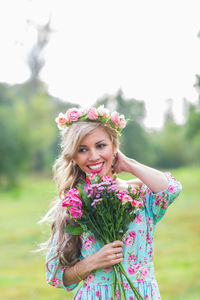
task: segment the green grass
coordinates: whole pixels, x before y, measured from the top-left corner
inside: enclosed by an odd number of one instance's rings
[[[44,254],[34,254],[30,252],[38,247],[36,246],[48,237],[50,232],[50,226],[41,226],[36,223],[45,213],[48,210],[50,201],[57,195],[55,185],[51,180],[40,177],[33,176],[29,176],[22,181],[20,188],[8,192],[0,191],[0,226],[1,230],[0,241],[0,283],[1,299],[6,300],[63,300],[72,299],[72,293],[67,293],[63,290],[52,287],[45,283]],[[154,260],[156,277],[158,282],[162,298],[165,300],[199,300],[200,296],[200,205],[199,187],[200,179],[200,169],[195,168],[173,170],[172,174],[183,184],[183,190],[181,194],[169,208],[165,217],[157,224],[157,228],[155,236],[155,256]],[[123,174],[122,178],[128,178],[127,174]]]

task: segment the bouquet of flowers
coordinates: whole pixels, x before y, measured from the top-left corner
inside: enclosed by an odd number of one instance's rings
[[[127,191],[120,191],[117,186],[116,177],[105,176],[101,178],[96,173],[91,173],[85,177],[88,184],[79,184],[76,188],[70,189],[67,193],[62,205],[66,210],[70,217],[76,222],[77,226],[68,225],[65,229],[66,232],[73,235],[80,235],[85,230],[91,231],[97,240],[103,244],[114,242],[116,240],[121,240],[124,234],[127,232],[130,222],[134,220],[139,207],[143,208],[142,202],[140,200],[145,192],[138,187],[133,187],[129,186]],[[120,298],[126,299],[123,277],[125,277],[135,295],[138,300],[143,299],[129,278],[121,263],[119,263],[113,266],[112,287],[113,299],[115,299],[116,286],[118,286],[119,296]]]

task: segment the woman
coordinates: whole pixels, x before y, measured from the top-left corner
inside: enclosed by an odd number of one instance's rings
[[[70,291],[77,287],[78,283],[83,280],[83,284],[74,297],[75,300],[86,299],[112,299],[112,266],[120,262],[122,263],[130,278],[144,299],[161,299],[154,274],[153,259],[153,242],[155,226],[164,215],[167,208],[179,194],[182,186],[170,175],[144,165],[123,155],[118,148],[118,135],[126,124],[124,117],[116,112],[111,113],[101,105],[98,109],[92,108],[84,111],[73,108],[68,110],[65,115],[61,114],[56,120],[62,133],[62,152],[54,166],[54,172],[59,192],[59,199],[48,215],[53,222],[52,229],[52,234],[48,244],[48,250],[46,266],[46,276],[48,284]],[[64,232],[66,225],[72,222],[67,215],[61,204],[67,190],[74,187],[79,183],[85,182],[86,173],[96,172],[100,177],[127,172],[131,174],[137,178],[127,181],[117,179],[119,189],[126,190],[129,185],[138,185],[147,191],[142,199],[144,210],[138,210],[135,220],[129,224],[129,228],[122,241],[118,241],[102,246],[90,232],[85,232],[80,236],[71,236]],[[126,281],[124,285],[128,300],[135,299],[133,294]],[[116,299],[118,299],[118,294],[116,290]]]

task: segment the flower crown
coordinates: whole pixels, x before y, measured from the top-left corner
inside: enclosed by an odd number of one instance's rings
[[[113,128],[120,134],[121,134],[122,130],[126,125],[127,121],[124,116],[125,115],[121,115],[116,111],[110,113],[108,109],[103,106],[105,105],[102,105],[97,108],[93,107],[92,107],[88,109],[84,109],[72,108],[68,109],[65,114],[61,113],[60,112],[58,116],[55,120],[59,129],[61,130],[66,127],[67,127],[76,122],[83,121],[94,121],[103,123],[105,126],[109,125]]]

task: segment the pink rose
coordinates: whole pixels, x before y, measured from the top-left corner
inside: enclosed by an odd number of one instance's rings
[[[73,108],[69,109],[66,113],[67,119],[68,117],[68,122],[70,122],[77,121],[82,114],[81,113],[77,108]]]
[[[111,115],[111,121],[117,125],[119,125],[119,113],[115,111],[115,113],[114,111]]]
[[[136,238],[136,234],[135,231],[130,231],[129,234],[130,237],[135,238]]]
[[[83,245],[85,249],[87,249],[91,248],[91,241],[87,240],[83,243],[85,244]]]
[[[127,246],[132,245],[133,241],[133,238],[130,236],[128,236],[125,240],[126,247]]]
[[[129,267],[128,269],[128,273],[131,275],[132,275],[136,272],[135,271],[133,268]]]
[[[122,119],[122,120],[119,121],[119,127],[121,128],[125,128],[126,126],[126,121]]]
[[[94,280],[94,276],[93,273],[90,273],[87,277],[86,279],[88,283],[90,283]]]
[[[87,116],[88,114],[89,119],[94,120],[96,120],[98,118],[98,114],[96,108],[93,107],[91,108],[87,111]]]
[[[143,277],[147,277],[149,273],[148,268],[147,267],[143,267],[141,270],[141,273]]]
[[[101,296],[100,291],[96,291],[95,294],[95,296],[100,298]]]
[[[92,241],[90,242],[95,243],[95,240],[91,234],[90,236],[88,236],[89,241]]]
[[[137,224],[141,224],[142,220],[142,215],[138,214],[137,216],[136,214],[135,223]]]
[[[71,207],[69,210],[70,215],[74,218],[77,219],[81,217],[82,215],[82,211],[79,209],[75,207]]]
[[[170,193],[175,193],[177,190],[175,186],[171,185],[170,186],[169,184],[168,189]]]

